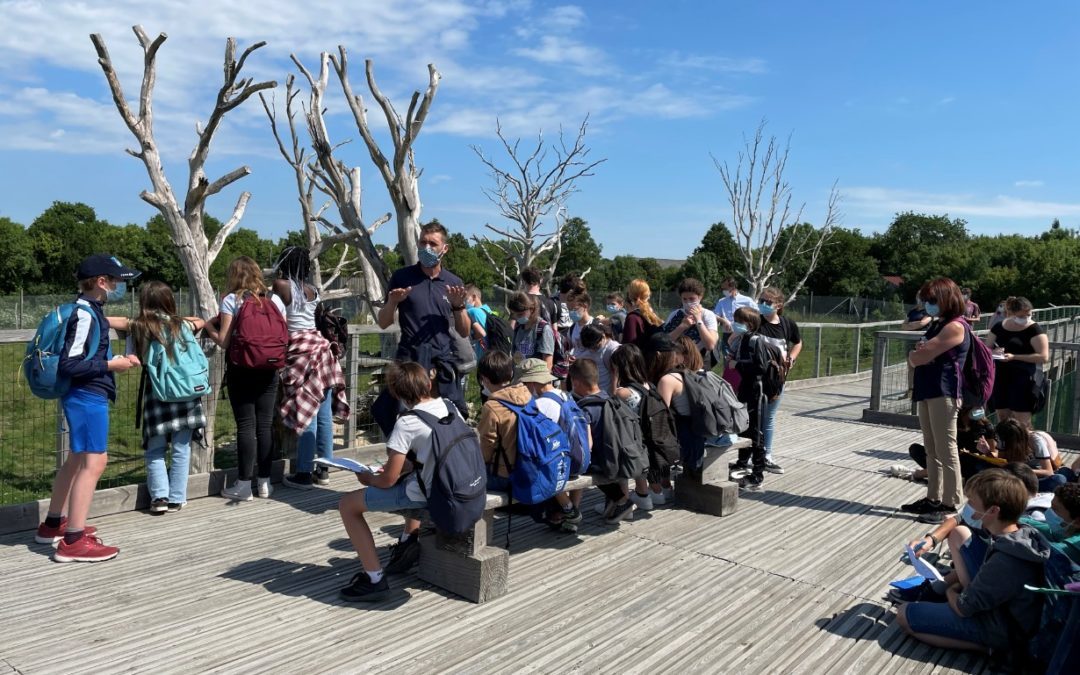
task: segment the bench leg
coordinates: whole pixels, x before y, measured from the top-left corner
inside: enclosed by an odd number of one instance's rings
[[[727,480],[714,483],[704,483],[684,475],[679,477],[674,483],[676,503],[678,507],[717,516],[725,516],[737,512],[739,490],[737,484]]]
[[[420,538],[421,552],[418,575],[420,579],[476,603],[480,603],[497,598],[508,592],[508,581],[509,553],[505,550],[487,545],[493,525],[494,511],[487,511],[470,536],[465,538],[450,538],[438,533],[425,534]]]

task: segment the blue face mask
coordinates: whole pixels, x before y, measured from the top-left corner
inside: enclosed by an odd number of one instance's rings
[[[616,305],[612,304],[608,304],[607,306],[606,304],[606,310],[611,313],[618,311],[618,307]]]
[[[735,334],[743,334],[747,332],[748,328],[745,324],[738,322],[734,322],[732,325],[732,329]]]
[[[107,290],[106,300],[109,302],[117,302],[123,300],[127,292],[126,281],[118,281],[114,289]]]
[[[924,303],[924,309],[927,315],[931,317],[937,317],[940,311],[939,306],[935,303]]]
[[[975,511],[968,502],[966,503],[961,511],[960,515],[961,519],[975,529],[983,529],[982,518],[975,518]]]
[[[434,268],[439,262],[441,258],[441,254],[437,253],[434,248],[420,248],[418,252],[418,258],[421,265],[426,268]]]
[[[576,310],[571,310],[569,313],[569,317],[571,321],[578,322],[581,318],[581,313]]]
[[[985,410],[982,408],[974,408],[970,413],[970,419],[973,421],[977,421],[983,419],[985,416]]]
[[[775,313],[775,308],[770,304],[763,303],[759,303],[758,306],[759,313],[764,317],[769,317]]]
[[[525,325],[528,323],[529,319],[528,315],[525,315],[518,317],[514,321],[519,325]]]
[[[1057,538],[1065,538],[1069,524],[1051,508],[1044,512],[1045,521],[1051,532]]]

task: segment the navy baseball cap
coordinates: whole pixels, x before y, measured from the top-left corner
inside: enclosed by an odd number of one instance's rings
[[[77,280],[82,280],[102,276],[108,276],[123,280],[130,280],[138,277],[141,273],[124,266],[116,257],[106,254],[95,254],[86,258],[79,264],[76,274]]]

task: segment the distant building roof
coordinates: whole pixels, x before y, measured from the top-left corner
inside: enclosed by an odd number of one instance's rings
[[[669,269],[681,267],[686,262],[685,259],[668,259],[656,258],[658,265],[663,269]]]

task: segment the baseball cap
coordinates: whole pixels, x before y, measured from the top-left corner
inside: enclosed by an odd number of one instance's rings
[[[78,280],[88,279],[100,276],[108,276],[124,280],[130,280],[140,276],[140,272],[126,267],[114,256],[106,254],[94,254],[83,260],[77,268],[76,276]]]
[[[649,344],[650,349],[654,352],[671,352],[676,351],[676,346],[674,342],[668,334],[663,332],[657,332],[650,337]]]
[[[545,384],[552,382],[557,379],[551,373],[545,361],[535,358],[530,358],[523,361],[518,367],[515,380],[518,384],[527,382]]]

